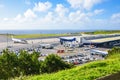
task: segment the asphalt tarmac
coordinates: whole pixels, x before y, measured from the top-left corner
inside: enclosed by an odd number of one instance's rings
[[[8,36],[2,35],[0,35],[0,43],[4,42],[8,42],[7,41],[9,42],[13,40],[12,39],[7,37]]]

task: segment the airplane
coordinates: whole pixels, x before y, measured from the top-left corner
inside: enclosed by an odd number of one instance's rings
[[[93,54],[97,54],[105,56],[109,53],[107,52],[94,49],[93,49],[89,51],[91,52],[89,53]]]
[[[14,43],[18,43],[27,44],[27,42],[28,41],[24,40],[13,38],[13,37],[12,35],[12,40]]]

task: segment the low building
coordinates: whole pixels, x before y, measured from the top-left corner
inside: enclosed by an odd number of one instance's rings
[[[120,35],[105,35],[107,36],[103,35],[105,36],[97,35],[96,36],[86,37],[81,37],[81,42],[85,45],[95,45],[97,47],[103,47],[110,48],[115,46],[119,46],[120,44]]]

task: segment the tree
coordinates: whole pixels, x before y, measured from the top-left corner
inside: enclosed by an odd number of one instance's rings
[[[43,65],[42,68],[43,66],[45,70],[43,70],[49,73],[54,72],[65,69],[73,67],[72,66],[72,65],[65,62],[58,56],[53,54],[49,55],[46,57],[44,63],[43,61]]]
[[[108,51],[108,56],[107,54],[106,58],[112,57],[115,58],[113,57],[117,57],[120,56],[120,47],[116,47],[112,48],[112,49]],[[115,56],[113,56],[113,55],[114,55]]]
[[[39,56],[40,53],[33,51],[30,55],[30,53],[24,50],[21,50],[19,56],[18,56],[13,52],[12,52],[7,49],[5,51],[4,49],[2,55],[0,55],[0,79],[5,79],[5,80],[10,78],[13,77],[19,76],[22,75],[29,75],[33,74],[48,73],[54,72],[64,69],[71,68],[72,66],[72,65],[67,63],[63,61],[62,60],[59,56],[52,54],[46,57],[44,61],[40,61],[38,60]]]
[[[35,52],[35,51],[30,55],[32,60],[31,65],[31,73],[34,74],[39,74],[40,73],[40,69],[39,71],[41,63],[40,62],[38,59],[40,54],[39,52]]]
[[[16,54],[12,52],[11,52],[7,49],[5,50],[3,50],[3,52],[1,56],[0,57],[0,78],[2,78],[6,79],[10,77],[14,77],[19,75],[19,71],[18,64],[19,66],[18,61],[18,59]]]
[[[38,53],[34,51],[34,52],[30,54],[26,51],[21,50],[23,51],[20,52],[19,59],[18,57],[20,65],[19,66],[21,70],[21,73],[24,75],[37,74],[39,74],[40,70],[39,72],[40,64],[40,63],[38,59],[39,55],[39,53]]]

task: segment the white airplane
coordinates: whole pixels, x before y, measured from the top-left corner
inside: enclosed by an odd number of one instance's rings
[[[13,38],[13,37],[12,35],[12,40],[14,43],[18,43],[27,44],[27,42],[28,41],[24,40]]]
[[[99,54],[104,55],[104,56],[108,54],[108,52],[98,50],[94,49],[93,49],[89,51],[91,52],[89,53],[94,54]]]

